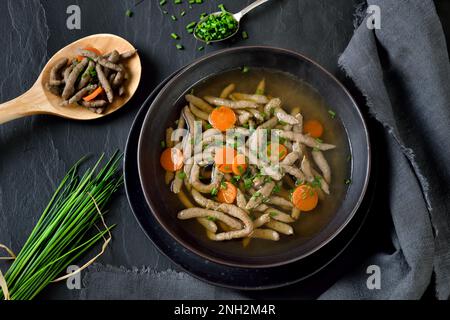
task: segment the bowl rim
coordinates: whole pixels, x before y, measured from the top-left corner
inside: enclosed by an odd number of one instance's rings
[[[178,243],[183,247],[204,259],[229,266],[236,267],[254,269],[275,267],[288,264],[302,259],[318,251],[332,240],[347,226],[354,216],[359,208],[365,196],[368,187],[371,169],[371,148],[368,128],[363,116],[356,101],[348,90],[336,77],[317,62],[306,56],[298,52],[284,48],[269,46],[242,46],[224,49],[215,51],[197,59],[190,64],[184,67],[165,84],[158,93],[149,107],[145,116],[139,135],[137,158],[140,184],[143,191],[144,197],[151,212],[158,222],[169,235]],[[350,213],[347,216],[346,220],[332,233],[327,238],[312,249],[302,254],[281,261],[270,263],[251,264],[231,262],[221,258],[212,256],[200,250],[179,238],[180,237],[167,226],[155,211],[155,207],[145,187],[141,159],[142,158],[143,134],[149,122],[152,111],[155,106],[154,102],[161,96],[166,89],[192,68],[216,56],[245,50],[262,50],[291,55],[301,60],[308,62],[317,68],[338,85],[338,86],[350,100],[363,127],[364,138],[367,154],[365,161],[367,165],[364,177],[364,182],[358,198]]]

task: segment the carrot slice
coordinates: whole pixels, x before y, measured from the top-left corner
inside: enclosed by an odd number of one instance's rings
[[[247,165],[245,156],[242,154],[237,154],[234,159],[232,166],[232,172],[236,175],[240,176],[244,174],[245,173],[247,169]]]
[[[273,161],[277,161],[275,160],[281,161],[287,156],[288,152],[287,148],[282,144],[274,143],[272,145],[272,143],[267,146],[267,154],[270,160],[271,159]]]
[[[310,134],[311,137],[318,138],[322,136],[324,130],[322,125],[319,121],[315,120],[308,120],[310,121],[306,121],[304,125],[304,130],[305,132]]]
[[[86,47],[82,49],[90,51],[92,52],[99,56],[102,55],[101,51],[100,51],[97,49],[93,47]],[[84,59],[86,57],[84,57],[80,55],[78,55],[77,58],[78,61],[80,61]]]
[[[160,163],[163,168],[167,171],[173,172],[178,170],[182,168],[184,158],[182,153],[179,149],[175,148],[166,148],[162,153],[160,159]]]
[[[94,99],[103,92],[103,88],[101,87],[99,87],[95,89],[92,93],[87,96],[83,97],[83,100],[87,102],[92,100]]]
[[[232,164],[233,164],[236,152],[233,148],[229,147],[222,147],[224,148],[218,150],[215,155],[214,160],[219,170],[220,171],[224,173],[232,173]]]
[[[294,206],[302,211],[310,211],[316,208],[318,201],[318,192],[312,187],[308,185],[304,184],[297,187],[294,191],[292,195],[292,202]]]
[[[225,182],[221,184],[221,185],[217,195],[217,198],[219,202],[226,203],[230,204],[234,202],[237,196],[237,189],[232,183],[228,182]]]
[[[237,118],[236,115],[232,109],[224,106],[220,106],[212,111],[209,117],[209,121],[212,126],[216,129],[220,130],[221,131],[225,131],[228,129],[232,128],[236,122]]]

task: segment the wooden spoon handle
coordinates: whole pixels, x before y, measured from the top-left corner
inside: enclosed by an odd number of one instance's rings
[[[6,102],[0,105],[0,124],[8,122],[12,120],[27,116],[38,114],[53,113],[49,110],[51,110],[51,106],[48,101],[44,93],[38,86],[33,86],[31,89],[20,96],[16,98]]]

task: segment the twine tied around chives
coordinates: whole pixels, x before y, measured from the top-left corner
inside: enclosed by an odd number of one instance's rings
[[[5,279],[1,270],[0,271],[0,287],[2,290],[3,291],[5,300],[10,300],[8,287]],[[9,256],[4,257],[0,257],[0,260],[13,260],[17,257],[16,256],[12,250],[8,247],[6,245],[0,244],[0,248],[4,249],[9,255]]]

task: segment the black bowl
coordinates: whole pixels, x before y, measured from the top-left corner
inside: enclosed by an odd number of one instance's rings
[[[328,72],[316,63],[300,54],[282,49],[267,47],[241,47],[216,52],[194,62],[174,77],[160,92],[153,102],[146,116],[141,131],[138,148],[138,165],[141,184],[148,205],[157,220],[170,235],[184,247],[206,259],[229,266],[252,268],[273,267],[293,262],[303,258],[318,250],[334,238],[350,221],[360,205],[366,191],[370,170],[370,149],[368,133],[365,123],[356,103],[342,84]],[[302,245],[274,254],[251,256],[222,252],[215,247],[209,246],[207,241],[201,241],[197,235],[188,231],[175,216],[180,208],[171,192],[164,182],[164,173],[159,164],[160,149],[160,141],[164,139],[165,129],[178,115],[184,105],[184,95],[194,86],[216,74],[242,67],[265,68],[288,73],[312,86],[322,97],[327,105],[332,105],[346,131],[351,155],[351,183],[340,206],[327,226]]]

